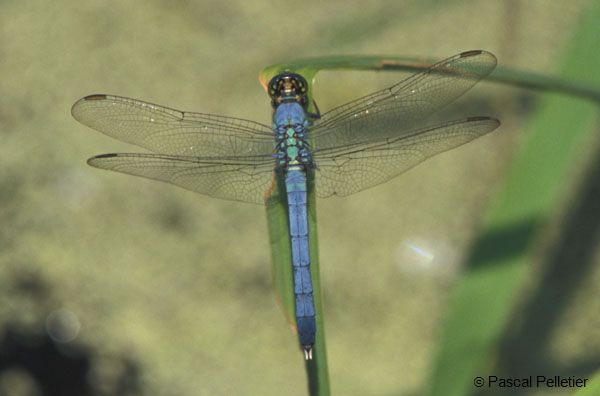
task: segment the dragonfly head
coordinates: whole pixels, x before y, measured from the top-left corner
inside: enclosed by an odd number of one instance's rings
[[[271,105],[275,108],[280,104],[286,102],[296,102],[306,109],[308,105],[308,85],[304,77],[295,73],[286,72],[278,75],[272,78],[268,84],[269,89],[268,93],[271,98]]]

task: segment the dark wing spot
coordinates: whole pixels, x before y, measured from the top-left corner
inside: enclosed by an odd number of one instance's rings
[[[469,50],[471,51],[467,51],[460,53],[460,57],[463,58],[479,55],[480,54],[484,52],[481,50]]]
[[[91,94],[93,95],[89,95],[83,98],[83,100],[91,101],[92,100],[105,100],[107,96],[104,94]]]

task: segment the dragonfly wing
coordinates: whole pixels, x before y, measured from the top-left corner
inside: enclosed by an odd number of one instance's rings
[[[273,177],[274,159],[269,156],[260,156],[260,158],[250,158],[239,157],[230,159],[224,158],[201,158],[197,157],[134,153],[118,153],[116,154],[105,154],[93,157],[88,160],[88,164],[95,167],[143,177],[170,183],[192,191],[218,198],[260,204],[264,204],[266,195],[268,196],[273,185]]]
[[[157,153],[174,155],[203,156],[234,156],[268,154],[273,151],[273,136],[269,126],[247,120],[215,115],[180,111],[133,99],[102,94],[84,97],[74,104],[71,111],[74,118],[83,124],[119,140],[136,145]]]
[[[497,62],[494,55],[485,51],[468,51],[442,61],[392,86],[335,108],[323,114],[320,119],[316,120],[311,130],[315,148],[326,148],[364,142],[369,142],[406,135],[419,128],[427,117],[439,109],[455,100],[494,70]]]
[[[461,145],[490,132],[497,128],[501,124],[497,119],[486,117],[473,117],[467,119],[454,121],[439,126],[413,131],[400,137],[383,139],[377,142],[365,143],[356,143],[352,145],[336,147],[314,151],[314,158],[317,168],[317,181],[316,192],[319,197],[328,197],[334,195],[346,196],[385,182],[406,171],[430,157]]]

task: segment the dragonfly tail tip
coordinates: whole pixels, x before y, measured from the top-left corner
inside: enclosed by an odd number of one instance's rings
[[[307,346],[303,346],[304,356],[305,354],[305,360],[312,360],[313,356],[312,351],[313,353],[313,350],[312,345],[305,345]]]

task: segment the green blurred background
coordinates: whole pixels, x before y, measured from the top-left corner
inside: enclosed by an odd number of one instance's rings
[[[84,94],[108,93],[138,98],[184,110],[228,115],[270,123],[269,100],[256,79],[262,67],[300,57],[340,54],[379,54],[445,57],[467,50],[484,49],[495,53],[501,66],[549,74],[559,72],[578,24],[594,1],[400,1],[380,2],[348,1],[288,3],[229,1],[115,1],[9,1],[0,2],[0,127],[2,131],[0,186],[0,335],[34,356],[55,356],[40,362],[41,369],[74,363],[98,395],[306,395],[304,365],[296,340],[276,302],[270,274],[270,253],[263,207],[215,200],[164,184],[89,168],[84,161],[93,154],[138,150],[83,127],[70,117],[70,106]],[[420,395],[427,388],[452,290],[461,278],[470,247],[478,235],[486,207],[492,202],[527,134],[526,124],[538,105],[540,94],[483,82],[461,99],[450,119],[468,115],[492,115],[503,121],[500,130],[457,150],[438,156],[391,182],[344,199],[332,198],[318,201],[320,253],[331,385],[334,395]],[[564,242],[576,248],[559,260],[577,272],[580,260],[586,259],[585,273],[561,295],[564,275],[544,276],[555,257],[549,257],[578,201],[587,183],[599,183],[600,177],[585,173],[597,154],[598,139],[592,137],[581,144],[558,204],[529,250],[530,264],[511,323],[510,334],[499,347],[512,367],[524,366],[534,376],[558,371],[588,373],[597,367],[600,353],[600,253],[594,233],[582,248],[576,239]],[[322,111],[407,76],[403,73],[323,72],[316,78],[315,97]],[[1,350],[0,395],[43,395],[28,371],[10,363],[23,353]],[[581,218],[598,219],[600,195],[594,190]],[[524,329],[525,324],[544,329],[543,345]],[[540,301],[526,298],[544,279]]]

